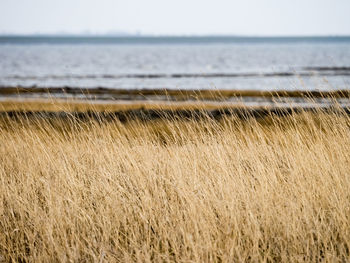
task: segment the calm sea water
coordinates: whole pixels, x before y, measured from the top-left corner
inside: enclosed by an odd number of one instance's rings
[[[93,88],[100,87],[124,89],[231,89],[268,90],[285,89],[313,90],[350,89],[350,37],[296,38],[252,38],[230,37],[164,37],[160,38],[150,37],[0,37],[0,86],[24,86],[55,87],[68,86],[74,88]]]

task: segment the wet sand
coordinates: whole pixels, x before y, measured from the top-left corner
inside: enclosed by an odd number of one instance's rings
[[[335,98],[350,98],[350,90],[327,90],[323,91],[317,90],[310,91],[302,90],[276,90],[272,91],[256,90],[234,90],[206,89],[197,90],[179,89],[124,89],[94,88],[83,89],[79,88],[63,87],[38,87],[34,86],[30,87],[24,87],[20,86],[12,87],[0,87],[0,97],[7,96],[18,96],[29,97],[35,95],[57,97],[72,97],[89,99],[89,96],[95,96],[97,99],[105,97],[112,99],[126,99],[133,100],[142,98],[142,100],[153,97],[157,97],[168,100],[209,99],[221,100],[236,97],[288,97],[301,98],[299,97],[318,98],[332,97]]]
[[[168,116],[190,117],[204,115],[219,118],[224,115],[231,114],[242,116],[253,116],[257,117],[272,114],[284,115],[299,111],[333,111],[337,109],[347,112],[350,107],[350,91],[346,90],[322,91],[284,91],[222,90],[130,90],[98,88],[94,89],[74,89],[66,87],[41,88],[37,87],[1,87],[0,92],[0,112],[2,116],[15,116],[20,115],[48,117],[71,115],[81,118],[89,116],[111,118],[126,119],[130,116],[141,119],[150,119]]]

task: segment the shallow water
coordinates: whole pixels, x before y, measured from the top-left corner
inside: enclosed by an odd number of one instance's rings
[[[205,89],[294,90],[313,90],[346,89],[350,88],[350,39],[346,38],[301,39],[268,39],[264,41],[252,38],[247,40],[226,38],[218,39],[195,39],[188,38],[175,40],[163,38],[156,41],[139,40],[135,39],[130,40],[121,38],[120,42],[90,40],[72,41],[53,38],[49,41],[44,39],[24,40],[0,38],[0,86],[26,86],[53,87],[67,86],[75,88],[91,88],[102,87],[122,89]]]

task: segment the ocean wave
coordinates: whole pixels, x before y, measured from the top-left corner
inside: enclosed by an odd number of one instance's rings
[[[2,77],[7,79],[22,80],[34,80],[57,79],[167,79],[190,78],[239,78],[262,77],[260,78],[269,77],[289,77],[298,76],[305,77],[317,75],[318,76],[350,76],[350,67],[308,67],[303,71],[298,71],[294,72],[290,71],[278,72],[270,72],[260,73],[256,72],[238,73],[177,73],[169,74],[163,73],[137,74],[84,74],[80,75],[76,74],[62,75],[46,75],[42,76],[26,75],[28,76],[20,75],[12,75],[4,76]]]

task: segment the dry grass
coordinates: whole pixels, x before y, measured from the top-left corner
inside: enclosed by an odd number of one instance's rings
[[[206,120],[162,120],[146,122],[135,121],[126,123],[112,122],[45,120],[0,120],[0,261],[52,262],[56,261],[93,262],[165,262],[169,261],[188,262],[201,262],[322,261],[348,261],[350,252],[350,118],[344,114],[324,114],[320,113],[300,113],[289,117],[270,117],[262,121],[252,119],[243,121],[231,116],[220,121]]]

